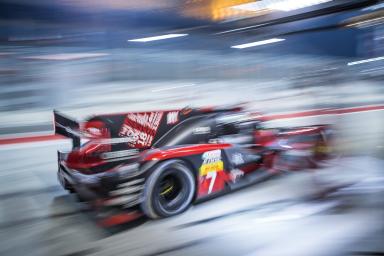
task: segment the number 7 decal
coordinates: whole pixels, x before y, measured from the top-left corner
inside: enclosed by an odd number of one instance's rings
[[[215,181],[217,176],[217,172],[215,171],[211,172],[208,172],[206,178],[210,178],[211,179],[208,190],[208,194],[210,194],[212,192]]]

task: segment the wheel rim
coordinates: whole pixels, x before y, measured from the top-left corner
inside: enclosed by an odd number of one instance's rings
[[[175,199],[181,191],[181,187],[180,180],[174,175],[170,174],[166,176],[165,176],[161,182],[160,185],[160,191],[159,195],[164,201],[168,203]]]

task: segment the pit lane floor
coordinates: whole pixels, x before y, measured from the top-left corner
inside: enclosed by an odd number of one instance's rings
[[[383,160],[368,156],[345,157],[338,160],[332,165],[316,173],[307,172],[286,174],[221,197],[194,206],[182,215],[167,219],[154,221],[143,219],[129,225],[111,229],[104,229],[97,225],[92,215],[74,196],[69,194],[60,187],[56,179],[56,149],[69,146],[65,140],[21,145],[10,145],[0,148],[0,255],[171,255],[356,255],[372,255],[368,253],[384,252],[384,203]]]

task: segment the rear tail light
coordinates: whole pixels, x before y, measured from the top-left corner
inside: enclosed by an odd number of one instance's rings
[[[69,168],[75,169],[84,172],[88,172],[88,169],[101,164],[105,162],[101,157],[103,153],[111,151],[111,145],[107,144],[98,144],[88,143],[83,147],[78,150],[75,150],[69,153],[66,163]]]
[[[82,129],[86,137],[81,139],[81,146],[80,148],[69,153],[66,163],[69,168],[75,169],[79,171],[84,173],[88,173],[90,168],[97,166],[105,162],[104,161],[101,154],[111,151],[111,144],[107,143],[100,142],[101,139],[106,139],[110,138],[110,132],[107,128],[104,122],[98,121],[88,121],[82,125]]]

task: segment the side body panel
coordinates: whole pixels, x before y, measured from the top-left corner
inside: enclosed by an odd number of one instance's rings
[[[95,121],[104,123],[105,127],[109,132],[110,138],[128,138],[126,145],[128,147],[142,149],[150,147],[169,130],[182,121],[197,114],[196,111],[190,111],[188,112],[180,110],[167,110],[165,111],[132,112],[119,114],[94,116],[82,124],[82,127],[84,131],[92,135],[93,133],[97,138],[99,126],[93,127]]]
[[[245,185],[253,181],[247,176],[262,172],[262,158],[253,151],[249,149],[228,144],[201,144],[199,145],[187,145],[174,148],[162,149],[154,149],[147,153],[145,157],[145,161],[164,161],[177,158],[183,160],[194,173],[196,178],[196,198],[201,199],[212,196],[231,189],[235,186],[241,183]]]

